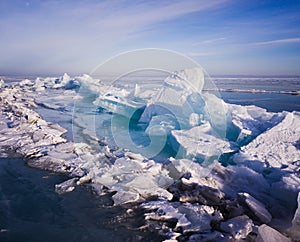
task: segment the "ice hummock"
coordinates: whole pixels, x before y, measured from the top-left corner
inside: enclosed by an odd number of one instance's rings
[[[154,221],[162,222],[161,228],[174,238],[207,239],[233,240],[258,238],[266,242],[267,237],[286,239],[285,235],[298,238],[299,197],[300,183],[299,173],[299,112],[270,113],[264,109],[254,106],[241,106],[226,103],[216,95],[204,91],[199,78],[194,77],[201,72],[184,70],[182,76],[192,81],[185,82],[178,73],[167,78],[161,90],[155,88],[144,95],[138,85],[131,91],[118,87],[113,87],[86,75],[74,78],[65,75],[61,78],[41,78],[26,81],[12,88],[1,88],[1,116],[0,148],[2,157],[12,151],[29,158],[29,165],[57,172],[65,172],[70,174],[70,180],[56,186],[57,192],[61,193],[71,191],[81,184],[90,182],[99,194],[108,191],[116,192],[112,198],[117,205],[133,202],[141,202],[144,207],[151,210],[146,217],[150,223]],[[81,99],[75,94],[83,94],[78,90],[78,86],[92,93],[86,101],[118,115],[129,117],[135,109],[141,110],[134,120],[144,126],[144,132],[155,136],[168,135],[171,145],[181,145],[182,157],[170,157],[161,163],[140,154],[124,150],[123,147],[113,147],[98,137],[92,138],[92,131],[82,123],[78,122],[83,140],[94,140],[87,143],[74,143],[61,136],[67,131],[58,125],[47,121],[33,109],[38,105],[47,104],[42,107],[64,115],[71,111],[63,106],[72,99]],[[237,164],[227,163],[227,167],[222,166],[217,158],[225,154]],[[172,104],[167,100],[169,93],[180,93],[181,98]],[[53,97],[49,99],[48,92],[54,95],[69,95],[68,100]],[[212,162],[203,167],[202,157],[212,157]],[[75,84],[67,91],[71,79]],[[94,143],[100,145],[101,149],[95,149]],[[132,108],[128,114],[127,107]],[[149,204],[146,200],[152,200]]]
[[[118,87],[108,87],[103,84],[97,84],[99,96],[94,102],[94,105],[99,106],[105,110],[114,114],[123,116],[131,120],[135,120],[134,124],[144,130],[144,135],[140,136],[145,138],[139,138],[139,144],[143,146],[147,145],[149,137],[166,137],[158,140],[165,140],[170,150],[175,150],[180,151],[176,154],[172,153],[179,158],[187,157],[201,161],[217,158],[225,153],[231,154],[237,152],[240,147],[249,143],[259,135],[277,124],[284,119],[286,113],[271,113],[262,108],[251,106],[242,106],[226,103],[214,93],[204,90],[206,80],[202,70],[197,68],[178,71],[166,78],[160,88],[152,88],[142,91],[141,85],[136,84],[134,90],[129,90]],[[135,151],[143,152],[144,149],[137,148]],[[152,152],[145,152],[144,155],[150,154]],[[92,86],[84,84],[89,88]]]
[[[247,145],[243,147],[241,152],[234,157],[237,162],[247,160],[258,160],[268,165],[269,166],[279,168],[283,166],[286,166],[291,169],[298,169],[297,164],[296,164],[300,159],[300,150],[297,146],[299,142],[300,132],[300,114],[297,112],[293,112],[291,113],[287,113],[285,117],[279,124],[272,128],[266,131],[251,142]]]
[[[140,122],[148,124],[151,122],[152,117],[158,116],[166,114],[170,114],[175,117],[177,121],[182,129],[189,127],[189,116],[193,113],[199,113],[204,107],[204,102],[200,95],[199,95],[202,90],[204,83],[204,75],[201,69],[187,69],[173,74],[166,78],[160,90],[148,101],[145,109],[139,120]]]
[[[175,135],[176,131],[185,130],[187,131],[194,127],[198,127],[205,123],[209,123],[213,132],[217,135],[219,140],[226,142],[225,137],[225,130],[227,125],[226,104],[220,99],[208,93],[201,93],[205,82],[205,77],[201,68],[195,68],[176,72],[165,79],[162,85],[159,89],[157,87],[147,91],[144,96],[141,90],[141,86],[137,84],[132,92],[118,87],[102,88],[97,99],[94,101],[94,105],[99,106],[108,112],[112,112],[115,115],[120,115],[131,120],[130,123],[144,130],[144,141],[139,137],[139,144],[144,146],[148,143],[149,137],[152,139],[165,140],[169,150],[178,150],[178,146],[182,146],[184,142]],[[214,157],[220,155],[219,150],[211,153],[206,152],[199,154],[199,152],[185,152],[177,153],[182,156],[189,155],[189,157],[205,157],[208,155]],[[145,147],[145,156],[154,152],[148,152],[151,147]],[[143,149],[139,149],[141,153]],[[217,107],[217,110],[212,109]],[[210,141],[217,141],[212,139]],[[161,139],[156,137],[162,137]]]
[[[0,79],[0,88],[3,87],[4,87],[5,83],[3,79]]]

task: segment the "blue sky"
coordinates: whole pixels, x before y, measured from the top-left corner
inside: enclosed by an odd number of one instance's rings
[[[190,56],[206,69],[210,75],[222,74],[255,75],[300,75],[300,1],[294,0],[254,0],[248,1],[230,0],[198,1],[180,0],[161,1],[97,0],[13,0],[0,0],[0,75],[34,75],[59,74],[66,72],[73,74],[88,73],[100,63],[117,54],[126,51],[143,48],[161,48],[173,50]]]

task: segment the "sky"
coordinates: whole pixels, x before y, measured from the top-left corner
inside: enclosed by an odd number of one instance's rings
[[[55,75],[65,73],[76,74],[89,73],[98,65],[108,59],[123,52],[144,48],[160,48],[175,51],[188,56],[196,61],[211,75],[300,75],[300,0],[253,0],[249,1],[231,0],[171,0],[153,1],[107,0],[0,0],[0,75]]]

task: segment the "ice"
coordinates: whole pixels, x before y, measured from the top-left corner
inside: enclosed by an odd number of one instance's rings
[[[189,119],[189,125],[192,127],[197,126],[201,124],[201,120],[204,118],[201,118],[201,113],[200,115],[196,113],[191,113]]]
[[[171,204],[165,201],[154,201],[152,202],[147,202],[142,205],[145,209],[153,210],[153,212],[147,213],[145,214],[145,218],[148,220],[155,220],[164,221],[168,220],[173,219],[175,218],[176,226],[180,226],[181,227],[190,225],[190,221],[186,218],[184,214],[180,213],[177,208],[180,204]]]
[[[200,206],[189,204],[185,204],[181,205],[177,203],[170,204],[163,201],[156,202],[151,202],[143,204],[143,207],[150,209],[155,211],[146,214],[146,220],[169,221],[173,221],[176,225],[176,231],[180,228],[183,232],[187,233],[192,232],[198,232],[205,233],[210,232],[211,228],[210,224],[213,218],[212,213],[215,211],[206,206]]]
[[[62,77],[58,80],[57,79],[57,84],[52,87],[54,88],[59,88],[64,86],[68,84],[71,79],[71,77],[66,73],[64,73]]]
[[[249,208],[261,222],[267,224],[272,220],[272,216],[262,203],[247,193],[239,193],[240,197],[242,197]]]
[[[179,72],[176,72],[172,75],[166,78],[165,83],[167,85],[181,89],[192,90],[193,92],[197,92],[202,90],[204,83],[204,75],[203,71],[199,68],[192,68],[190,69],[186,69]]]
[[[285,113],[274,113],[268,112],[264,109],[256,106],[243,106],[231,104],[228,104],[229,112],[231,116],[232,125],[238,129],[237,137],[235,141],[241,146],[247,144],[260,134],[273,127],[281,121],[285,117]],[[230,134],[231,137],[234,134]]]
[[[118,95],[110,93],[105,93],[105,94],[98,97],[94,102],[95,105],[105,109],[109,112],[115,113],[129,118],[133,117],[136,111],[137,113],[140,108],[142,110],[144,105],[142,104],[132,102],[128,101],[127,100],[126,98],[122,97],[123,94],[118,96]]]
[[[33,88],[34,86],[35,91],[40,92],[44,91],[45,89],[45,84],[42,78],[37,78],[34,83]]]
[[[204,119],[209,121],[210,124],[213,129],[219,137],[223,138],[226,136],[226,132],[228,124],[230,121],[230,114],[228,106],[223,100],[212,93],[203,93],[202,96],[205,102],[204,111],[203,116],[204,114]]]
[[[162,136],[163,134],[168,135],[170,134],[172,130],[179,129],[178,124],[172,115],[168,114],[164,114],[164,115],[153,116],[145,131],[148,135],[153,135]]]
[[[278,124],[260,135],[254,140],[246,146],[242,148],[242,151],[234,157],[236,162],[242,162],[245,160],[257,160],[263,162],[272,167],[280,168],[283,166],[287,166],[293,169],[292,165],[296,162],[300,160],[300,150],[297,146],[297,142],[299,142],[300,136],[300,112],[293,112],[287,114],[285,118]]]
[[[77,80],[77,78],[72,79],[69,75],[65,73],[62,77],[58,78],[52,77],[43,78],[39,77],[34,80],[25,79],[19,82],[18,84],[20,87],[27,88],[30,90],[34,90],[38,92],[42,92],[46,89],[74,89],[78,88],[80,85],[79,80]]]
[[[295,240],[300,240],[300,191],[298,194],[297,204],[297,208],[295,212],[294,217],[292,221],[292,226],[289,232]]]
[[[224,193],[217,189],[216,188],[191,182],[185,178],[181,178],[181,179],[176,181],[175,183],[168,187],[168,191],[170,191],[173,195],[173,200],[177,200],[181,202],[195,203],[206,204],[215,205],[219,205],[223,202],[221,202],[224,198]]]
[[[269,182],[264,178],[263,174],[257,172],[247,167],[243,166],[230,166],[225,168],[221,166],[216,166],[216,169],[214,166],[213,170],[217,170],[218,177],[221,179],[221,183],[225,185],[222,189],[227,195],[235,197],[237,192],[246,192],[250,194],[259,200],[264,201],[268,201],[268,194],[271,186]]]
[[[276,230],[264,224],[260,226],[259,225],[258,232],[258,236],[256,240],[256,242],[291,242],[291,240],[280,233]]]
[[[58,184],[55,185],[55,191],[59,194],[61,194],[73,191],[74,190],[76,185],[76,180],[77,182],[78,178],[74,178],[70,179],[62,183]]]
[[[210,225],[213,218],[213,216],[211,215],[214,211],[214,209],[211,210],[210,207],[193,205],[187,203],[187,204],[178,207],[178,212],[185,215],[190,224],[188,225],[183,226],[181,225],[177,225],[177,227],[182,227],[183,231],[186,232],[202,232],[200,233],[212,231],[211,230],[211,225]]]
[[[273,228],[263,225],[258,228],[258,241],[269,241],[268,236],[279,241],[288,239],[272,228],[299,240],[299,194],[300,190],[299,166],[300,114],[296,112],[271,113],[259,107],[227,104],[217,96],[202,89],[204,84],[203,73],[197,68],[176,73],[167,78],[160,90],[154,84],[148,92],[141,82],[132,90],[119,86],[108,85],[87,75],[72,78],[66,74],[59,78],[38,78],[33,81],[25,80],[11,88],[5,87],[0,89],[0,148],[2,158],[11,151],[28,159],[28,165],[50,171],[68,173],[71,179],[55,187],[59,193],[72,191],[75,187],[89,182],[99,195],[105,192],[114,192],[113,199],[115,205],[142,202],[142,206],[151,210],[145,218],[161,223],[161,231],[168,231],[171,239],[180,236],[182,240],[228,240],[255,239],[257,233],[251,219],[258,225],[267,224]],[[121,141],[120,147],[113,146],[96,136],[90,123],[92,119],[81,117],[82,113],[77,113],[77,119],[73,123],[79,127],[74,134],[81,136],[84,143],[73,143],[66,139],[66,130],[57,124],[46,121],[42,114],[32,109],[38,106],[38,110],[50,111],[60,115],[70,115],[69,103],[75,100],[75,94],[78,101],[77,108],[89,112],[97,107],[105,108],[105,115],[121,122],[114,124],[126,125],[133,116],[138,127],[155,142],[165,141],[179,152],[175,158],[169,157],[162,161],[152,160],[145,154],[139,154],[144,149],[125,150]],[[228,163],[220,163],[217,159],[223,155],[228,156]],[[95,106],[87,111],[85,103]],[[296,210],[296,198],[298,194],[298,209]],[[120,135],[128,134],[121,130]],[[179,151],[176,145],[182,146]]]
[[[172,199],[172,195],[162,187],[163,188],[159,187],[159,184],[153,176],[152,174],[145,174],[141,176],[138,176],[131,181],[127,183],[126,184],[125,186],[129,189],[133,190],[137,192],[144,198],[147,198],[153,196],[157,196],[166,198],[170,200]],[[174,181],[170,178],[169,181],[167,179],[166,182],[160,183],[163,186],[168,185]]]
[[[130,200],[126,201],[125,196],[121,201],[119,195],[114,196],[113,199],[117,204],[131,202],[133,197],[140,197],[144,199],[152,196],[156,196],[163,197],[167,199],[172,199],[172,195],[166,189],[169,185],[173,183],[173,179],[169,177],[168,172],[162,169],[162,165],[154,162],[155,161],[148,160],[137,155],[133,155],[132,153],[125,153],[125,157],[118,158],[113,165],[103,170],[94,170],[95,174],[93,178],[93,182],[101,184],[112,190],[120,192],[126,191],[127,196]]]
[[[201,102],[195,103],[195,100],[201,99],[197,93],[201,92],[204,84],[204,76],[202,70],[197,68],[180,71],[166,78],[162,87],[148,102],[146,107],[140,119],[140,122],[145,123],[150,123],[152,117],[155,116],[169,114],[173,115],[177,120],[182,127],[189,125],[185,120],[189,120],[190,113],[195,113],[194,109],[199,110],[199,105],[203,105],[203,99],[201,104]]]
[[[170,131],[176,140],[182,147],[184,152],[183,157],[187,156],[191,158],[195,157],[199,158],[203,160],[207,157],[215,157],[217,160],[220,154],[234,152],[238,150],[238,148],[235,144],[217,137],[217,135],[212,128],[210,124],[207,121],[205,124],[198,126],[192,128],[188,130],[176,130]]]
[[[4,152],[8,152],[12,151],[18,154],[31,159],[28,160],[28,165],[52,171],[67,173],[75,169],[75,161],[78,157],[70,146],[67,150],[65,146],[59,144],[68,143],[67,140],[61,137],[61,136],[67,131],[58,125],[48,122],[47,122],[41,118],[39,114],[29,108],[33,106],[30,105],[31,99],[25,94],[20,96],[21,90],[17,86],[12,89],[6,89],[1,92],[1,110],[2,114],[5,114],[11,124],[0,130],[0,145],[4,148]],[[29,102],[25,102],[27,98]]]
[[[58,88],[69,89],[74,89],[80,86],[79,80],[73,79],[66,73],[65,73],[59,78],[52,78],[48,77],[43,79],[39,78],[43,83],[44,87],[47,88],[60,89]],[[34,82],[37,82],[38,78],[37,80]]]
[[[140,197],[141,196],[137,193],[128,191],[119,191],[114,195],[112,196],[114,203],[114,205],[122,205],[128,203],[135,202],[139,201]]]
[[[138,120],[138,125],[144,128],[146,134],[155,139],[145,151],[141,151],[148,155],[154,153],[146,151],[152,149],[158,150],[151,144],[166,142],[172,146],[173,150],[177,150],[179,144],[186,142],[177,140],[181,137],[185,135],[180,133],[176,136],[177,142],[173,140],[171,135],[186,129],[188,134],[191,128],[201,126],[206,122],[209,122],[213,133],[204,139],[209,140],[210,144],[203,142],[204,148],[199,152],[194,148],[187,150],[183,147],[183,151],[181,155],[188,155],[196,157],[201,155],[201,159],[207,155],[212,157],[220,155],[223,152],[228,153],[236,151],[233,143],[228,143],[224,140],[228,118],[226,114],[228,109],[224,101],[212,94],[206,93],[201,93],[204,83],[204,76],[203,71],[199,68],[194,68],[181,71],[173,74],[166,78],[160,90],[153,89],[143,96],[140,85],[136,85],[133,92],[118,87],[106,85],[100,82],[96,83],[94,93],[98,92],[98,97],[93,103],[109,112],[116,114],[121,115],[131,120],[133,119]],[[90,89],[92,81],[87,78],[83,81],[83,85]],[[146,135],[140,141],[140,144],[144,146],[148,143]],[[120,128],[116,135],[127,135]],[[129,124],[129,122],[124,121],[123,126],[126,128]],[[216,151],[205,151],[208,146]],[[198,140],[192,138],[191,143]],[[161,136],[162,139],[156,138]]]
[[[101,94],[107,90],[107,87],[104,86],[100,79],[95,79],[90,76],[91,75],[84,74],[80,76],[75,77],[77,78],[76,79],[80,84],[80,92],[84,93],[88,90],[91,93],[100,95],[99,94],[99,93]]]
[[[231,219],[225,222],[221,222],[220,229],[223,231],[231,234],[234,240],[241,241],[239,240],[245,239],[252,230],[252,228],[253,224],[251,219],[249,219],[249,217],[245,215],[243,215]]]
[[[198,163],[188,159],[170,159],[170,160],[172,167],[168,168],[171,170],[170,174],[174,174],[174,177],[179,178],[185,175],[185,174],[189,174],[192,176],[188,179],[192,182],[203,184],[217,188],[217,182],[213,181],[210,184],[210,180],[202,179],[207,176],[210,172],[210,167],[206,167],[208,168],[202,166]]]
[[[121,115],[125,117],[130,118],[138,119],[140,117],[140,113],[144,110],[145,103],[136,101],[135,98],[131,92],[125,89],[99,83],[97,88],[96,84],[96,90],[98,87],[98,96],[93,102],[94,106],[100,107],[106,110],[115,114]],[[133,117],[136,115],[138,117]]]
[[[5,83],[3,79],[0,79],[0,88],[3,87],[4,87]]]
[[[27,86],[25,85],[29,86],[33,86],[34,84],[34,82],[28,79],[25,79],[20,82],[19,83],[20,86]]]
[[[191,242],[195,241],[196,242],[200,241],[207,242],[212,241],[225,242],[229,241],[229,239],[228,237],[223,235],[222,233],[216,231],[211,233],[205,234],[194,234],[190,236],[188,241]]]
[[[154,85],[156,84],[151,85],[147,84],[147,85],[136,84],[135,86],[134,93],[133,92],[134,97],[140,99],[144,100],[148,100],[152,98],[156,95],[159,90],[159,85]]]

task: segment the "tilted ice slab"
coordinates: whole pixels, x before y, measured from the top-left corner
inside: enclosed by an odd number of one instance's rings
[[[258,236],[256,240],[258,242],[291,242],[291,240],[280,233],[274,229],[264,224],[260,226],[259,225],[258,232]]]
[[[139,121],[143,123],[149,124],[153,116],[158,116],[168,114],[172,114],[183,128],[190,124],[186,123],[189,119],[190,114],[194,113],[199,110],[199,106],[204,105],[202,98],[198,95],[202,90],[204,83],[204,75],[201,69],[197,68],[180,71],[166,78],[160,90],[149,100],[145,109]]]
[[[159,90],[155,89],[147,90],[148,92],[143,96],[139,85],[132,91],[113,86],[109,86],[101,82],[96,83],[93,92],[98,94],[98,98],[94,101],[94,105],[101,107],[112,113],[124,116],[130,119],[138,119],[138,124],[145,128],[145,133],[151,136],[165,136],[171,139],[171,143],[175,151],[180,144],[181,146],[181,153],[190,157],[216,157],[223,153],[229,153],[237,151],[236,145],[232,142],[236,143],[240,146],[247,144],[260,134],[280,123],[287,113],[271,113],[262,108],[251,106],[242,106],[226,103],[221,99],[212,93],[202,91],[205,82],[204,75],[201,69],[197,68],[183,70],[173,74],[166,78]],[[87,79],[83,81],[83,85],[92,91],[92,85],[93,81]],[[207,123],[209,123],[211,131],[207,132]],[[172,143],[172,137],[177,141]]]
[[[273,114],[256,107],[246,107],[230,105],[226,106],[226,122],[241,131],[243,136],[249,132],[250,142],[236,157],[239,165],[224,167],[217,162],[208,167],[204,167],[187,159],[171,159],[164,164],[157,163],[137,154],[120,150],[113,150],[106,146],[99,150],[95,150],[87,144],[71,143],[60,136],[66,131],[59,126],[45,121],[37,113],[32,110],[36,96],[36,91],[43,92],[52,85],[55,79],[36,80],[38,85],[26,85],[1,91],[1,113],[0,117],[4,117],[1,132],[0,143],[1,149],[5,146],[28,157],[33,158],[28,162],[33,166],[53,171],[71,173],[75,178],[56,187],[57,192],[67,192],[73,190],[75,186],[91,181],[93,185],[101,194],[103,186],[116,193],[113,197],[115,204],[121,204],[155,197],[164,198],[164,214],[158,211],[151,213],[149,219],[161,220],[172,224],[177,219],[177,226],[183,228],[186,237],[195,232],[194,238],[214,238],[225,239],[244,238],[250,233],[260,233],[262,238],[265,232],[279,238],[284,238],[270,229],[258,231],[252,225],[252,221],[258,224],[267,223],[272,226],[275,219],[284,218],[295,212],[290,210],[295,206],[295,194],[300,186],[297,170],[298,149],[299,145],[299,113],[291,113]],[[172,122],[166,122],[169,117],[160,115],[151,117],[152,127],[165,122],[165,126],[169,133],[180,132],[190,135],[189,139],[190,145],[184,148],[191,149],[193,140],[204,146],[193,133],[193,129],[202,129],[202,136],[216,144],[220,143],[220,152],[230,152],[231,148],[227,146],[230,142],[224,139],[216,140],[218,136],[210,131],[210,127],[206,126],[209,121],[209,115],[202,117],[198,114],[206,114],[200,111],[188,116],[186,130],[175,130],[172,126]],[[274,166],[268,162],[266,153],[270,150],[271,154],[276,154],[276,150],[271,150],[272,146],[277,147],[281,151],[280,156],[282,166]],[[209,95],[203,96],[203,100],[196,95],[192,100],[201,100],[205,103],[204,108],[207,103],[213,106],[221,101]],[[212,225],[211,220],[223,223],[222,230],[218,228],[213,232],[207,232]],[[297,227],[298,211],[294,217],[293,225]],[[245,205],[236,200],[242,195],[245,201]],[[171,203],[174,199],[180,204],[181,208]],[[104,93],[110,90],[108,86],[98,84],[106,88]],[[208,233],[202,234],[197,233],[202,229]],[[196,149],[189,152],[193,153],[198,152]],[[259,148],[256,153],[255,144]],[[289,157],[295,157],[287,162]],[[291,154],[284,154],[287,150]],[[254,142],[250,141],[257,136]],[[208,152],[203,149],[201,153]],[[82,79],[88,80],[87,76]],[[293,201],[288,204],[287,200]]]
[[[294,217],[292,221],[292,226],[290,230],[289,231],[289,235],[290,233],[295,240],[300,240],[300,193],[299,191],[298,196],[297,202],[298,202],[297,206],[297,210],[295,212]]]
[[[176,141],[180,144],[183,152],[184,152],[183,157],[187,156],[188,157],[197,157],[203,160],[207,157],[211,157],[215,156],[217,159],[219,155],[225,153],[229,153],[234,152],[238,150],[238,148],[235,144],[225,140],[217,137],[218,135],[214,133],[214,132],[209,123],[208,122],[202,125],[194,127],[188,130],[174,130],[170,133],[175,137]]]

